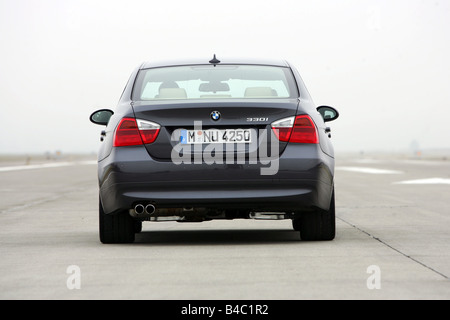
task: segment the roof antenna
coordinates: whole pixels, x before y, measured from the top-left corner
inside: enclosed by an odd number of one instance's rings
[[[213,59],[208,62],[215,65],[213,66],[215,66],[221,62],[221,61],[216,58],[216,54],[215,53]]]

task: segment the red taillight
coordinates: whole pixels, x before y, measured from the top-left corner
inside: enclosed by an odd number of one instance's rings
[[[301,116],[286,118],[272,123],[272,128],[275,134],[279,140],[284,142],[317,144],[319,142],[316,128],[311,118],[307,115],[299,115]]]
[[[149,129],[147,130],[140,130],[141,137],[144,144],[148,144],[153,143],[156,139],[159,133],[159,129]]]
[[[293,129],[290,139],[290,142],[295,143],[304,143],[315,144],[319,143],[316,127],[311,119],[308,115],[301,115],[296,117],[295,123]]]
[[[275,133],[275,134],[279,140],[284,142],[288,142],[291,134],[292,128],[273,128]]]
[[[135,145],[139,145],[143,143],[135,119],[131,118],[123,118],[120,122],[116,130],[114,140],[114,147],[130,146]]]
[[[294,122],[295,117],[291,117],[283,119],[282,119],[272,123],[271,125],[274,132],[277,137],[280,141],[287,142],[289,141],[292,129]]]
[[[156,123],[144,120],[136,119],[136,120],[141,137],[144,144],[149,144],[154,142],[158,136],[160,129],[160,125]]]
[[[129,146],[146,144],[153,143],[156,139],[158,135],[160,128],[158,124],[152,122],[131,118],[123,118],[120,122],[116,130],[113,145],[115,147]]]

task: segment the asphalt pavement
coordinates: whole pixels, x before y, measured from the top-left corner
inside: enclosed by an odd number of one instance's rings
[[[342,155],[337,157],[336,182],[337,237],[331,242],[304,242],[292,228],[290,220],[252,220],[212,221],[199,223],[147,222],[133,244],[119,245],[103,245],[98,240],[98,191],[95,160],[83,158],[18,162],[0,162],[0,299],[116,299],[211,300],[244,299],[261,300],[338,299],[450,299],[450,161],[445,159],[429,159],[395,156]]]

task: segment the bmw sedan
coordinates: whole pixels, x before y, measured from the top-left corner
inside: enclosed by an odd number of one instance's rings
[[[334,154],[328,122],[338,118],[338,112],[330,106],[315,106],[297,70],[286,61],[266,61],[237,59],[220,61],[215,55],[211,60],[159,62],[145,62],[134,70],[114,111],[107,109],[96,110],[89,118],[93,123],[104,126],[98,156],[99,204],[99,234],[101,243],[132,243],[145,221],[201,222],[216,219],[291,219],[294,230],[299,231],[302,240],[333,240],[335,235]]]

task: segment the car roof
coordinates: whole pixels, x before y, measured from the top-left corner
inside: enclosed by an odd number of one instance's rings
[[[287,61],[280,59],[242,58],[230,58],[222,57],[218,56],[217,59],[221,61],[217,65],[228,65],[232,64],[247,65],[264,65],[269,66],[290,67]],[[139,69],[144,69],[162,67],[178,66],[195,65],[208,65],[212,63],[208,62],[214,57],[207,57],[200,59],[182,59],[172,60],[150,61],[143,62]]]

